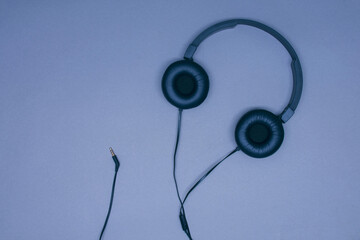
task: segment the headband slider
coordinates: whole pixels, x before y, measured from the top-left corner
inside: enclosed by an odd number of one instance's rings
[[[197,49],[197,46],[193,44],[189,45],[184,55],[184,58],[188,60],[192,60],[192,58]]]
[[[295,111],[290,108],[290,107],[286,107],[284,111],[281,113],[280,118],[283,123],[285,123],[293,116],[294,112]]]

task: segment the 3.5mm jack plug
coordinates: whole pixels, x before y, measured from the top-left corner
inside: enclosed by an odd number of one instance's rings
[[[115,164],[115,171],[119,171],[118,170],[120,166],[120,163],[116,155],[111,147],[109,148],[110,150],[110,152],[112,156],[112,158]]]

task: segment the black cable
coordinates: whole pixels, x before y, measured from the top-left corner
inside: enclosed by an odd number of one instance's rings
[[[191,192],[209,175],[212,171],[226,159],[236,152],[240,150],[237,146],[234,150],[233,150],[227,155],[215,164],[196,182],[190,189],[185,196],[184,200],[181,199],[177,182],[176,175],[176,158],[179,142],[181,129],[182,113],[182,109],[179,109],[178,118],[177,134],[174,152],[173,159],[173,176],[176,189],[177,196],[180,203],[180,210],[179,217],[182,227],[183,231],[185,232],[189,239],[189,240],[193,240],[190,231],[188,223],[186,217],[184,205],[186,200]]]
[[[222,159],[211,167],[199,180],[195,183],[187,193],[183,201],[183,204],[185,204],[185,202],[191,192],[207,177],[216,167],[233,154],[239,150],[239,148],[237,147]]]
[[[183,228],[183,229],[188,236],[190,240],[192,240],[191,234],[190,233],[189,228],[186,217],[184,209],[184,205],[186,200],[191,192],[210,174],[214,169],[226,159],[239,150],[239,148],[237,147],[222,159],[213,166],[196,182],[187,193],[184,199],[181,203],[180,214],[179,213],[181,223]]]
[[[115,190],[116,181],[117,175],[118,170],[120,166],[120,162],[118,161],[117,157],[111,147],[110,150],[110,151],[115,164],[115,173],[112,186],[112,189],[110,202],[107,215],[105,221],[100,235],[99,240],[101,240],[107,225],[110,215],[112,207],[114,194]]]
[[[177,134],[176,141],[173,158],[173,176],[176,189],[177,196],[179,201],[182,207],[183,204],[179,193],[179,191],[176,176],[176,158],[179,141],[181,128],[182,113],[182,109],[179,109],[178,118]]]
[[[181,206],[180,207],[180,212],[179,216],[181,223],[183,231],[184,231],[190,240],[192,240],[191,234],[186,219],[185,208],[184,210],[183,202],[181,199],[179,192],[179,190],[176,177],[176,158],[179,142],[180,134],[181,130],[182,110],[183,109],[179,109],[178,115],[178,119],[177,134],[174,152],[173,159],[173,177],[176,189],[177,196]]]

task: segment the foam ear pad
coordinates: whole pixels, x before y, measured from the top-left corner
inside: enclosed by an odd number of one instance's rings
[[[178,108],[183,109],[188,109],[196,107],[202,103],[207,96],[209,89],[209,81],[208,76],[204,69],[198,64],[190,60],[182,60],[173,63],[167,68],[163,76],[162,81],[162,90],[165,97],[170,103]]]
[[[236,127],[235,134],[235,139],[239,148],[245,153],[251,157],[260,158],[268,157],[277,151],[281,145],[283,141],[284,135],[284,131],[281,120],[277,116],[270,112],[265,110],[252,110],[244,115],[239,121]]]

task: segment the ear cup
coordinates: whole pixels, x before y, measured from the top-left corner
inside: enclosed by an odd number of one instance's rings
[[[167,68],[163,76],[162,81],[162,90],[165,97],[170,103],[178,108],[183,109],[188,109],[196,107],[202,103],[207,96],[209,89],[209,81],[208,76],[204,69],[198,64],[190,60],[182,60],[173,63]]]
[[[239,121],[236,127],[235,134],[235,139],[239,147],[243,152],[252,157],[258,158],[262,158],[267,157],[271,155],[277,151],[281,145],[283,141],[284,135],[284,131],[281,120],[277,116],[270,112],[265,110],[252,110],[244,115]]]

